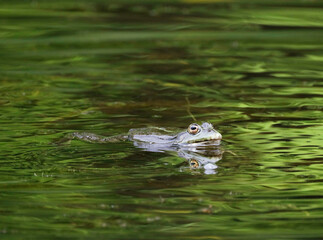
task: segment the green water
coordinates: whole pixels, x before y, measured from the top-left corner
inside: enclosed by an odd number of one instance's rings
[[[323,28],[322,1],[142,1],[116,1],[1,1],[0,7],[0,239],[292,239],[323,239],[323,211],[323,123]],[[193,121],[192,115],[199,121],[210,121],[223,136],[222,146],[226,150],[214,174],[206,174],[202,171],[190,169],[187,161],[173,153],[158,153],[142,151],[128,142],[108,144],[93,144],[77,141],[64,145],[55,145],[55,141],[70,132],[85,131],[108,136],[126,132],[131,128],[152,126],[185,128]]]

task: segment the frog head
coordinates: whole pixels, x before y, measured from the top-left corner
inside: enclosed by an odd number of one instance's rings
[[[222,138],[222,135],[217,131],[213,128],[212,124],[205,122],[201,125],[194,123],[190,124],[187,130],[187,131],[178,134],[176,138],[176,144],[183,145],[208,145],[210,144],[215,145],[219,145]]]

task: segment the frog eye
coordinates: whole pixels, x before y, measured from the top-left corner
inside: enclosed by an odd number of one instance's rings
[[[197,124],[194,123],[192,124],[188,127],[188,133],[195,135],[196,134],[200,131],[200,126]]]
[[[198,168],[199,166],[199,162],[196,160],[192,159],[190,162],[190,167],[193,168]]]

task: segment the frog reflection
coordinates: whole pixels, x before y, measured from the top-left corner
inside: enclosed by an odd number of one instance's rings
[[[199,150],[193,151],[182,150],[178,152],[178,156],[182,157],[188,160],[189,166],[192,170],[199,169],[203,170],[205,174],[216,174],[216,170],[218,166],[215,164],[222,159],[222,155],[224,151],[221,149],[213,149],[211,150],[206,150],[208,151],[203,150]]]

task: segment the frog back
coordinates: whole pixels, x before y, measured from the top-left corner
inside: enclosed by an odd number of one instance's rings
[[[148,128],[142,128],[130,129],[128,133],[128,139],[132,141],[137,141],[149,143],[154,144],[172,144],[175,140],[177,135],[175,134],[176,130],[174,129],[168,129],[156,127],[150,127]]]

